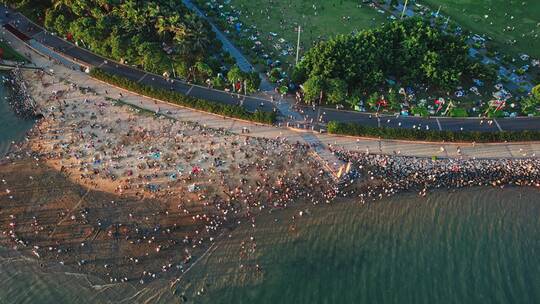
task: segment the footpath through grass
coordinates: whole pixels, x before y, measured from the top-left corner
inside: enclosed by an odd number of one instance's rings
[[[441,12],[459,24],[465,29],[470,30],[475,33],[486,34],[493,39],[492,43],[497,46],[513,55],[524,53],[536,58],[540,58],[540,0],[422,0],[418,3],[429,5],[433,10],[437,10],[441,5]]]

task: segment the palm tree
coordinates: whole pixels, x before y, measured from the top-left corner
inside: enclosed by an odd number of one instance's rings
[[[194,51],[201,54],[205,53],[210,43],[210,40],[208,34],[208,30],[203,22],[198,20],[193,24],[188,33],[188,40],[192,43],[192,47]]]
[[[56,11],[57,10],[63,6],[68,8],[77,0],[56,0],[53,5],[53,7]]]

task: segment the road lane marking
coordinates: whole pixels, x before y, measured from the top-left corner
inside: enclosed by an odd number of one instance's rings
[[[496,125],[500,132],[501,131],[502,133],[503,130],[499,124],[496,119],[493,119],[493,121],[494,121]]]
[[[146,73],[136,82],[139,83],[149,74]]]
[[[186,93],[186,95],[189,95],[190,93],[194,87],[193,85],[191,86],[190,87]]]
[[[435,118],[440,132],[441,130],[442,132],[442,127],[438,118],[437,117]]]

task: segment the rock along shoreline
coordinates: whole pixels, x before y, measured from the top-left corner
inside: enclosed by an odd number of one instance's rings
[[[42,116],[40,113],[38,104],[28,92],[28,86],[21,73],[20,68],[13,68],[7,75],[2,77],[3,83],[9,88],[7,96],[7,100],[14,113],[19,117],[25,119],[38,119]]]

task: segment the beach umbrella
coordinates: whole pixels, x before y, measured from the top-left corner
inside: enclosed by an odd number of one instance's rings
[[[440,98],[435,100],[435,103],[438,107],[436,111],[437,112],[439,112],[442,108],[444,106],[445,102],[444,98]]]

